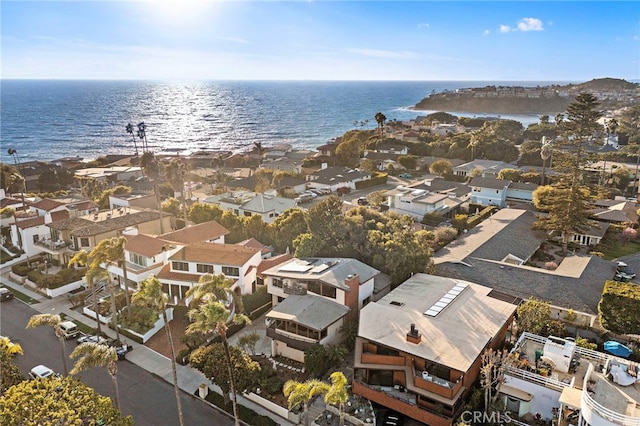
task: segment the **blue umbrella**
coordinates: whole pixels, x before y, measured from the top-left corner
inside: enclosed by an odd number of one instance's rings
[[[630,356],[632,352],[632,350],[624,345],[618,342],[614,341],[608,341],[604,343],[604,350],[614,355],[626,358]]]

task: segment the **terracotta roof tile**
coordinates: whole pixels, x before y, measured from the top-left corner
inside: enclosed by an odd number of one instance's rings
[[[185,273],[183,272],[174,272],[170,270],[170,264],[167,264],[158,272],[157,277],[162,280],[162,279],[176,281],[183,281],[193,283],[197,283],[202,275]]]
[[[168,241],[141,234],[128,238],[125,247],[127,251],[142,255],[148,257],[152,257],[162,252],[163,248],[171,244]]]
[[[49,211],[50,211],[56,208],[64,205],[65,204],[52,199],[46,198],[45,198],[35,203],[32,203],[31,206],[36,208],[40,210]]]
[[[201,243],[195,243],[187,246],[169,258],[173,260],[192,262],[204,262],[222,265],[242,266],[257,253],[259,253],[260,249],[249,248],[233,244]]]
[[[179,230],[164,234],[160,236],[163,240],[187,244],[206,241],[218,238],[228,234],[229,230],[214,220],[187,227]]]

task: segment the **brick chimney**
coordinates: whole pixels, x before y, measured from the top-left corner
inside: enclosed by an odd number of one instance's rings
[[[359,316],[359,292],[360,282],[358,274],[351,274],[346,277],[344,283],[350,289],[345,292],[345,305],[349,307],[351,311],[348,316],[349,319],[357,320]]]
[[[411,326],[410,330],[407,334],[406,336],[406,340],[411,343],[418,344],[421,342],[421,333],[416,329],[415,324],[412,323]]]

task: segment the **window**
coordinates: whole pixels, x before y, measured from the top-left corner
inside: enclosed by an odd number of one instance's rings
[[[83,247],[89,247],[89,238],[85,237],[81,237],[83,238],[80,238],[80,246]]]
[[[223,266],[222,269],[222,273],[227,276],[233,276],[237,277],[240,275],[240,271],[239,268],[235,267],[227,267]]]
[[[307,282],[307,287],[308,291],[309,291],[322,296],[334,299],[336,298],[336,288],[327,284],[320,282],[312,281]]]
[[[33,242],[36,243],[39,241],[39,235],[33,235]]]
[[[129,258],[131,262],[137,265],[142,266],[147,266],[146,263],[146,258],[138,254],[134,253],[129,253]]]
[[[189,270],[189,266],[187,262],[172,261],[172,269],[178,271],[187,271]]]
[[[283,282],[281,279],[277,278],[273,278],[272,280],[272,284],[274,287],[283,288]]]
[[[213,265],[205,264],[197,264],[197,268],[196,268],[198,273],[206,273],[213,274],[214,272],[214,267]]]
[[[370,303],[371,301],[371,296],[368,297],[363,300],[362,307],[363,307]]]

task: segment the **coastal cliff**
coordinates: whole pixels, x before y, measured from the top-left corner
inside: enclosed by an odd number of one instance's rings
[[[602,108],[616,108],[636,101],[640,95],[640,89],[637,83],[631,83],[621,79],[603,78],[579,84],[540,86],[531,87],[515,86],[487,86],[479,88],[468,88],[432,94],[415,105],[412,109],[419,110],[498,114],[547,114],[552,115],[566,111],[567,106],[571,103],[578,93],[587,92],[594,94],[600,102]]]

